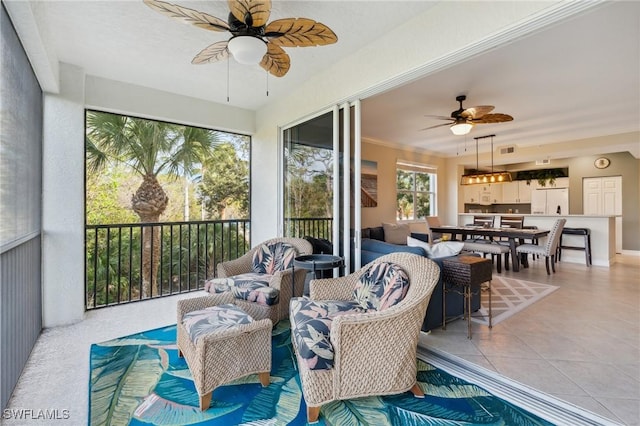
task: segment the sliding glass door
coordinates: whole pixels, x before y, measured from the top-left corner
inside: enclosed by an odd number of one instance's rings
[[[281,196],[280,223],[283,237],[315,237],[316,249],[344,256],[346,270],[353,270],[352,265],[360,265],[359,240],[360,219],[359,168],[351,166],[360,164],[359,121],[359,101],[353,105],[345,104],[292,124],[281,130]]]

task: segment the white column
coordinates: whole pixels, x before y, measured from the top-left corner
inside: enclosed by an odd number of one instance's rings
[[[60,94],[44,93],[43,146],[43,175],[42,262],[43,328],[73,323],[83,319],[84,311],[84,153],[84,97],[85,75],[82,69],[66,64],[60,64]]]

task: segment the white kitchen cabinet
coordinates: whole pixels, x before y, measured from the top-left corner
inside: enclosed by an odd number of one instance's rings
[[[463,192],[464,202],[468,204],[476,204],[489,205],[503,202],[502,201],[502,191],[501,184],[495,184],[491,185],[467,185],[463,186]]]
[[[491,204],[496,204],[503,203],[503,185],[505,185],[501,183],[499,184],[495,184],[489,185],[489,190],[490,194]]]
[[[479,204],[480,200],[480,185],[463,185],[463,190],[464,202],[470,204]]]
[[[527,203],[531,203],[531,186],[527,185],[527,181],[521,180],[523,181],[515,181],[509,182],[502,184],[502,203],[506,204]]]

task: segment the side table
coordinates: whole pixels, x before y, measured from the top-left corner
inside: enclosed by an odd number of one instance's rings
[[[464,296],[464,315],[467,319],[468,335],[468,339],[472,339],[471,314],[471,301],[472,295],[479,294],[481,290],[481,284],[485,282],[489,282],[489,312],[488,316],[489,322],[489,328],[492,328],[491,290],[492,270],[492,264],[490,259],[473,256],[459,256],[454,258],[444,259],[442,271],[443,275],[443,329],[446,329],[446,294],[451,291]]]
[[[315,272],[317,271],[328,270],[336,268],[341,268],[341,274],[344,266],[343,258],[339,256],[326,254],[313,254],[309,255],[305,255],[299,256],[294,259],[293,265],[294,273],[296,267],[309,270],[313,272],[315,278]],[[293,284],[294,290],[296,284],[294,280]],[[294,275],[293,274],[295,281],[295,273]],[[304,281],[303,286],[304,288]]]

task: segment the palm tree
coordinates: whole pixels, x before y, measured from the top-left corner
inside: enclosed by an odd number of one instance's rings
[[[89,111],[86,120],[86,150],[88,172],[96,173],[113,162],[125,163],[142,176],[143,181],[132,197],[131,202],[132,209],[139,217],[141,223],[156,223],[166,208],[169,200],[157,178],[160,173],[177,177],[191,175],[198,164],[204,161],[218,141],[217,133],[209,130],[107,113]],[[161,293],[161,282],[156,287],[156,273],[160,256],[160,227],[144,226],[142,238],[143,245],[142,264],[143,298],[151,297],[153,288],[157,287],[156,295]]]

